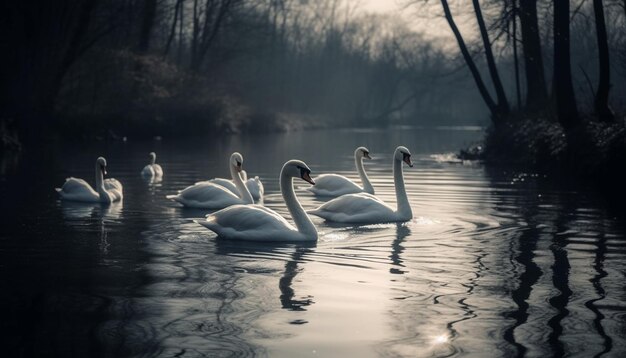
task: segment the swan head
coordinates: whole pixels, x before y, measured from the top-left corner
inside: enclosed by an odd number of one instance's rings
[[[236,152],[235,152],[231,155],[230,160],[230,165],[234,167],[239,172],[243,171],[242,170],[243,161],[243,157],[240,153]]]
[[[394,155],[395,160],[402,161],[406,163],[409,167],[413,167],[413,165],[411,161],[411,154],[409,150],[405,147],[404,146],[400,146],[396,148]]]
[[[96,162],[97,168],[99,168],[103,174],[104,175],[108,174],[107,173],[106,170],[107,162],[106,164],[106,159],[103,157],[98,157]]]
[[[155,163],[156,159],[156,153],[154,152],[150,152],[149,155],[150,161],[153,165]]]
[[[282,170],[283,175],[290,177],[295,178],[295,177],[300,178],[309,183],[315,186],[315,182],[311,179],[310,175],[311,171],[307,164],[302,161],[298,160],[291,160],[286,162]]]
[[[365,147],[358,147],[355,152],[355,155],[359,158],[361,158],[372,159],[369,154],[370,153],[368,149]]]

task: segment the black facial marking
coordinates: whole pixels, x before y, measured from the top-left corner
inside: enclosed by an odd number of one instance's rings
[[[238,161],[236,161],[237,166],[240,167],[241,167],[242,163]]]
[[[309,176],[311,172],[310,170],[300,166],[298,166],[296,167],[300,170],[301,176],[300,174],[301,178],[304,178],[305,174],[309,174]]]

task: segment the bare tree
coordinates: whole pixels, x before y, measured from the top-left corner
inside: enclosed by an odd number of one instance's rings
[[[178,21],[179,15],[182,17],[182,8],[184,5],[184,0],[176,0],[176,3],[174,8],[174,12],[172,24],[164,52],[163,56],[167,56],[168,52],[169,52],[170,46],[176,34],[176,29]],[[182,19],[181,20],[180,22],[182,26]]]
[[[570,56],[570,20],[569,1],[554,0],[554,22],[553,26],[554,36],[554,90],[558,119],[562,126],[568,131],[580,123],[580,118],[578,113],[572,80]]]
[[[456,39],[463,57],[472,75],[480,93],[491,113],[494,124],[497,125],[501,124],[504,119],[499,106],[494,102],[485,85],[474,61],[468,50],[464,40],[453,18],[447,0],[440,0],[444,13],[446,19]]]
[[[156,14],[157,6],[157,0],[144,0],[144,3],[142,17],[142,21],[140,31],[140,36],[137,49],[138,51],[143,53],[148,51],[150,46],[150,42]]]
[[[524,56],[525,73],[527,86],[526,103],[527,110],[533,111],[542,110],[548,104],[548,97],[545,78],[537,14],[537,0],[521,0],[519,6],[519,13],[522,36],[522,44]]]
[[[509,106],[507,98],[502,85],[493,54],[486,26],[482,15],[482,11],[478,0],[472,0],[473,5],[481,36],[483,43],[484,50],[490,75],[492,79],[493,85],[496,92],[497,100],[497,111],[500,117],[506,116],[509,112]]]
[[[204,0],[204,9],[200,8],[199,0],[194,0],[193,7],[193,26],[192,33],[191,54],[190,69],[197,72],[203,62],[209,49],[213,43],[222,27],[227,17],[236,5],[240,4],[241,0]]]
[[[599,79],[598,88],[596,92],[594,104],[596,113],[600,120],[609,122],[614,120],[614,114],[608,104],[609,91],[611,86],[610,81],[610,67],[609,52],[606,27],[604,15],[604,10],[602,0],[594,0],[593,3],[599,58]]]

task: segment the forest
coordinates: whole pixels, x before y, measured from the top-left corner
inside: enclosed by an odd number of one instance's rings
[[[438,117],[461,123],[468,113],[479,119],[485,112],[476,102],[467,77],[436,43],[411,30],[407,24],[382,15],[360,11],[357,3],[335,0],[314,1],[276,0],[113,0],[85,1],[67,0],[51,2],[14,2],[3,4],[3,53],[10,55],[2,59],[1,116],[4,128],[15,127],[23,138],[59,133],[83,136],[152,136],[167,133],[178,135],[217,132],[237,132],[250,129],[285,130],[334,124],[368,126],[415,117],[427,118]],[[451,94],[458,98],[453,109],[445,102]]]
[[[588,157],[583,167],[620,163],[624,156],[624,132],[626,57],[626,0],[541,1],[493,0],[452,1],[402,0],[396,2],[403,16],[362,10],[359,0],[59,0],[55,1],[6,2],[1,6],[0,125],[3,148],[19,147],[23,143],[49,138],[117,139],[138,137],[202,135],[254,131],[286,131],[329,126],[364,127],[404,124],[433,126],[452,125],[482,125],[488,127],[485,143],[461,153],[469,158],[479,157],[502,162],[522,162],[550,169],[556,161],[567,166]]]

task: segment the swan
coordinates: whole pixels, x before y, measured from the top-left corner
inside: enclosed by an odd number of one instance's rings
[[[311,184],[315,184],[310,175],[311,170],[304,162],[297,160],[290,160],[283,165],[279,176],[281,192],[290,213],[295,223],[295,227],[284,218],[274,211],[261,205],[235,205],[208,215],[205,220],[196,222],[214,232],[221,238],[237,240],[294,242],[313,241],[317,240],[317,230],[297,199],[293,187],[293,178],[300,178]]]
[[[371,159],[368,148],[360,147],[355,150],[354,155],[355,165],[363,186],[361,187],[348,178],[344,176],[336,174],[323,174],[315,178],[316,185],[307,189],[318,196],[328,196],[335,197],[347,194],[365,192],[370,194],[374,194],[374,189],[370,182],[368,177],[363,168],[363,158]]]
[[[346,223],[367,223],[369,224],[391,222],[403,222],[412,219],[412,212],[406,192],[403,176],[402,163],[403,162],[412,167],[410,151],[406,147],[400,146],[394,151],[393,162],[393,170],[394,180],[397,202],[397,210],[395,210],[375,196],[367,193],[350,194],[339,197],[327,202],[316,209],[307,212],[330,221]]]
[[[258,176],[248,179],[247,174],[245,170],[241,170],[240,175],[247,188],[251,195],[254,201],[259,201],[263,196],[264,192],[264,188],[262,182]],[[235,194],[239,196],[239,191],[235,185],[233,180],[222,178],[216,178],[205,181],[198,182],[195,184],[206,182],[213,183],[224,187]]]
[[[100,156],[96,161],[95,173],[96,175],[96,184],[95,191],[84,179],[69,177],[61,188],[54,188],[63,200],[87,202],[96,202],[109,203],[122,200],[123,196],[123,189],[122,185],[118,180],[113,178],[104,180],[104,175],[106,175],[106,159]]]
[[[144,178],[149,179],[160,180],[163,176],[163,171],[160,165],[155,163],[156,161],[156,155],[154,151],[149,153],[150,160],[150,164],[146,165],[143,169],[141,173]]]
[[[237,204],[252,204],[253,200],[248,190],[244,184],[239,174],[242,169],[243,157],[240,153],[235,152],[230,156],[229,167],[236,187],[241,194],[241,198],[222,186],[211,182],[200,182],[188,187],[181,191],[176,195],[170,195],[166,196],[168,199],[176,201],[187,207],[210,209],[220,209]]]

